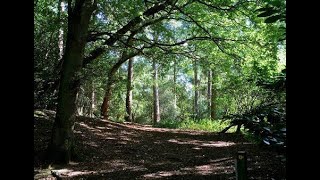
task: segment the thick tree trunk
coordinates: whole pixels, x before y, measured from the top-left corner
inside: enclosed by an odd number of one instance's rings
[[[212,90],[211,95],[211,118],[212,120],[216,119],[216,105],[215,101],[217,94],[216,90],[214,86],[214,83],[211,83],[211,92]],[[211,72],[211,78],[213,81],[214,77],[214,73],[212,72]]]
[[[114,66],[108,75],[108,80],[107,87],[105,93],[105,94],[101,108],[101,115],[102,115],[104,119],[108,120],[109,118],[108,109],[109,111],[110,102],[112,94],[112,91],[115,84],[114,81],[114,76],[116,72],[116,69],[119,69]]]
[[[195,120],[198,120],[199,118],[199,108],[198,104],[199,94],[199,90],[198,83],[199,85],[198,74],[198,68],[197,61],[195,58],[194,63],[194,90],[195,88],[194,93],[195,91],[194,100],[194,115]]]
[[[126,110],[127,114],[125,120],[131,122],[133,122],[132,107],[133,92],[132,94],[133,89],[132,85],[133,79],[133,58],[130,58],[128,62],[128,73],[127,86],[126,103]]]
[[[89,23],[92,13],[96,5],[96,1],[87,0],[82,1],[76,1],[75,7],[71,10],[71,1],[69,1],[68,8],[68,31],[66,45],[66,50],[63,58],[62,71],[60,79],[60,85],[58,95],[58,103],[56,117],[53,126],[51,139],[48,148],[48,156],[49,160],[55,163],[68,163],[74,156],[74,136],[73,131],[76,118],[76,97],[79,90],[80,83],[80,79],[79,75],[81,70],[84,56],[84,50],[87,38]]]
[[[153,90],[153,97],[154,103],[153,107],[154,107],[153,119],[153,123],[154,125],[158,123],[160,120],[160,112],[159,99],[158,82],[158,66],[155,59],[153,59]]]

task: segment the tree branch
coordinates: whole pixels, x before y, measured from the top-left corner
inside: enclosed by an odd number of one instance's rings
[[[246,3],[251,2],[253,1],[248,1],[240,0],[233,5],[229,6],[227,5],[223,5],[228,8],[225,8],[218,6],[213,5],[208,3],[201,0],[195,0],[199,3],[206,6],[217,10],[224,11],[230,11],[234,10],[240,5]]]
[[[92,41],[96,40],[99,36],[105,35],[109,35],[110,37],[104,43],[104,45],[108,45],[111,46],[117,41],[126,33],[130,30],[131,32],[130,36],[134,37],[133,36],[145,27],[158,22],[164,19],[165,19],[166,16],[161,17],[157,19],[148,21],[139,27],[135,29],[133,28],[137,25],[143,21],[143,19],[139,16],[137,16],[120,29],[115,33],[103,32],[95,32],[90,36],[89,37],[87,41]],[[84,58],[84,61],[83,66],[85,66],[90,63],[104,53],[107,49],[104,47],[99,47],[90,52],[88,56]],[[163,3],[158,5],[156,5],[150,8],[143,13],[144,16],[150,16],[155,14],[166,8],[166,6],[170,4],[171,0],[168,0]]]
[[[138,16],[136,17],[130,21],[124,26],[111,36],[104,44],[110,46],[111,46],[122,36],[127,32],[133,28],[138,24],[144,20],[140,17],[142,16]],[[172,0],[168,0],[163,3],[158,5],[156,5],[150,8],[143,13],[144,14],[142,15],[147,17],[155,14],[163,10],[170,4]]]

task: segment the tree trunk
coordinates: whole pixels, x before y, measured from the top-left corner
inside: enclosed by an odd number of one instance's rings
[[[212,80],[211,78],[212,74],[211,76],[212,71],[210,70],[208,70],[208,78],[207,89],[208,87],[207,92],[207,100],[208,104],[207,107],[208,113],[210,117],[211,120],[213,120],[212,113],[211,115],[211,111],[212,99],[211,101],[212,95],[211,96],[212,92]]]
[[[199,108],[198,103],[199,95],[199,91],[198,82],[199,84],[198,75],[198,68],[197,61],[195,58],[194,63],[194,87],[195,91],[194,102],[194,119],[197,120],[199,119]]]
[[[58,9],[58,16],[60,24],[58,40],[59,54],[59,61],[61,60],[63,56],[64,46],[63,35],[64,37],[64,29],[63,31],[64,22],[62,18],[62,15],[65,11],[65,4],[64,0],[59,0]]]
[[[177,96],[176,81],[177,76],[176,67],[176,59],[174,62],[174,78],[173,76],[174,80],[174,116],[176,119],[177,109]]]
[[[91,101],[90,111],[89,113],[90,117],[95,117],[94,113],[96,105],[95,104],[95,88],[93,80],[90,85],[91,85],[90,87],[91,93],[90,91],[91,95],[91,99],[90,103]]]
[[[211,95],[211,119],[213,120],[217,118],[216,115],[216,105],[215,101],[217,94],[216,90],[214,86],[214,83],[211,82],[211,92],[212,90]],[[214,77],[214,73],[212,72],[211,72],[211,78],[213,81]]]
[[[132,58],[140,53],[140,51],[137,51],[127,54],[124,52],[123,52],[121,57],[116,64],[114,64],[108,74],[108,81],[104,99],[101,108],[101,117],[102,115],[104,119],[109,119],[109,115],[108,112],[110,104],[111,97],[112,95],[112,91],[115,84],[114,76],[117,71],[121,66],[121,65],[129,59]]]
[[[160,111],[159,100],[158,83],[158,66],[155,59],[153,59],[153,83],[153,94],[154,104],[153,123],[154,125],[158,123],[160,120]]]
[[[109,118],[108,109],[109,111],[110,102],[112,94],[112,91],[115,84],[114,81],[114,76],[118,68],[117,68],[114,66],[108,75],[108,81],[106,90],[105,94],[101,108],[101,115],[102,115],[104,119],[108,120]]]
[[[133,78],[133,58],[130,58],[128,64],[128,73],[127,86],[126,103],[126,110],[127,114],[125,120],[131,122],[133,122],[132,107],[132,100],[133,96],[132,92],[133,88],[132,86]]]
[[[83,1],[76,1],[73,9],[71,9],[71,1],[68,1],[68,29],[65,54],[63,55],[62,71],[60,79],[60,85],[58,95],[58,101],[56,117],[53,126],[51,139],[48,148],[48,156],[49,160],[55,163],[68,163],[74,156],[74,136],[73,131],[76,118],[76,97],[79,90],[80,83],[80,79],[79,75],[81,70],[84,56],[84,51],[87,38],[89,24],[92,13],[96,6],[96,1],[85,0]]]

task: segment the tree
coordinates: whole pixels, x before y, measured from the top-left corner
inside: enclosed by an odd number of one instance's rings
[[[128,71],[127,86],[126,103],[126,109],[127,115],[126,120],[132,122],[133,122],[132,106],[133,92],[132,94],[133,86],[132,88],[133,74],[133,58],[130,58],[128,62]]]
[[[66,50],[63,58],[62,71],[60,79],[60,85],[58,95],[58,104],[56,116],[52,131],[52,135],[48,149],[49,160],[59,163],[68,163],[73,156],[74,152],[74,138],[73,131],[76,114],[76,96],[78,92],[80,83],[80,71],[83,65],[84,51],[88,35],[89,22],[92,14],[96,7],[96,1],[85,0],[83,1],[76,1],[73,7],[70,0],[68,2],[68,34],[66,44]]]
[[[160,120],[160,112],[159,97],[158,80],[158,65],[155,58],[154,60],[153,58],[153,107],[154,111],[153,116],[153,123],[154,125],[158,123]]]
[[[194,59],[194,119],[198,120],[199,118],[199,105],[198,101],[199,97],[199,85],[198,72],[198,68],[197,59]]]
[[[64,22],[62,17],[65,11],[65,2],[63,0],[59,0],[58,7],[58,17],[61,25],[59,31],[58,43],[59,51],[59,60],[61,60],[63,56],[64,46],[64,30],[63,25],[64,27]]]
[[[216,93],[215,88],[212,82],[212,79],[214,79],[214,74],[212,70],[210,68],[208,71],[208,80],[207,89],[208,91],[207,96],[208,106],[207,108],[209,112],[210,119],[212,120],[216,119],[216,104],[215,106]]]
[[[217,93],[216,88],[215,88],[213,83],[212,82],[208,85],[211,85],[211,92],[210,96],[211,94],[210,101],[211,101],[210,106],[211,104],[210,109],[210,116],[212,120],[213,120],[217,118],[216,111],[216,101]],[[214,79],[215,74],[211,71],[212,72],[208,74],[212,76],[211,77],[210,79]]]
[[[65,24],[66,19],[65,17],[66,13],[61,9],[61,2],[49,0],[43,0],[37,2],[35,6],[35,14],[34,18],[35,22],[34,35],[34,71],[35,97],[34,95],[35,103],[35,108],[44,108],[54,110],[56,109],[56,105],[58,86],[58,82],[57,80],[59,75],[61,64],[59,53],[61,52],[58,45],[61,40],[59,37],[59,29],[63,31],[67,28]]]
[[[176,85],[177,87],[177,81],[176,83],[177,79],[177,61],[175,58],[174,62],[174,66],[173,64],[174,68],[173,76],[173,80],[174,86],[173,84],[174,88],[173,86],[174,100],[174,115],[176,119],[177,109],[177,89]]]
[[[122,56],[121,57],[117,62],[117,63],[113,65],[111,69],[108,73],[108,81],[107,86],[104,97],[103,102],[101,108],[101,115],[105,118],[103,119],[108,119],[109,115],[108,110],[109,112],[109,106],[112,94],[112,91],[115,84],[114,76],[117,71],[121,66],[121,65],[129,59],[132,58],[140,53],[141,52],[140,50],[138,51],[129,53],[129,55],[127,52],[123,52]]]

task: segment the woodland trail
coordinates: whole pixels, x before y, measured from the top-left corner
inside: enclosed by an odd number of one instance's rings
[[[96,119],[85,117],[79,117],[75,127],[76,145],[76,150],[80,158],[77,162],[73,162],[65,166],[54,166],[50,169],[45,168],[40,160],[44,150],[47,146],[53,121],[52,118],[37,118],[35,122],[34,139],[35,151],[34,163],[35,179],[136,179],[235,179],[234,160],[237,151],[244,150],[248,152],[248,169],[249,179],[285,179],[285,167],[283,162],[277,156],[275,152],[266,151],[255,145],[244,140],[241,136],[234,134],[225,134],[221,135],[214,133],[198,131],[189,131],[173,129],[155,128],[149,126],[127,123],[117,123],[100,119]]]

